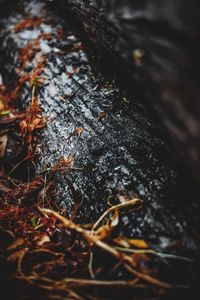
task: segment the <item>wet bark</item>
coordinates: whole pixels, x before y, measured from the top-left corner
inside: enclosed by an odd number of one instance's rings
[[[129,236],[146,239],[152,246],[162,251],[187,255],[198,260],[200,243],[199,234],[199,195],[196,187],[189,181],[173,148],[168,141],[164,130],[160,125],[153,113],[123,91],[110,79],[106,79],[107,75],[99,71],[99,61],[95,59],[93,51],[90,47],[74,29],[74,25],[61,18],[51,7],[45,6],[42,1],[20,1],[8,18],[2,18],[1,25],[0,42],[2,46],[0,63],[1,71],[4,81],[12,85],[19,75],[21,49],[38,39],[39,34],[50,33],[52,38],[42,38],[36,55],[45,55],[46,62],[44,71],[42,75],[45,79],[43,86],[39,88],[38,94],[43,112],[50,120],[40,136],[37,150],[38,160],[35,165],[38,174],[43,170],[56,162],[61,155],[74,156],[74,166],[78,171],[57,178],[59,199],[70,214],[75,203],[79,203],[79,214],[82,222],[90,222],[97,218],[106,209],[108,198],[115,202],[121,199],[130,199],[136,195],[144,199],[144,208],[138,212],[128,212],[122,219],[121,229],[123,233]],[[38,16],[43,20],[39,26],[16,32],[13,28],[27,16],[31,17]],[[182,281],[192,281],[192,274],[198,271],[193,264],[184,263],[184,267],[175,267]],[[30,103],[31,91],[29,84],[25,83],[22,87],[19,100],[22,107],[26,106]],[[35,67],[36,59],[31,59],[24,70],[30,70]],[[82,128],[84,132],[80,136],[75,133],[77,128]],[[181,272],[182,268],[188,271]]]
[[[111,1],[103,1],[61,0],[63,6],[70,10],[77,16],[85,31],[92,41],[99,46],[104,48],[115,57],[115,61],[125,66],[131,72],[127,76],[132,76],[132,84],[136,85],[139,89],[140,98],[151,103],[158,112],[161,119],[168,128],[174,139],[177,142],[179,151],[183,154],[183,159],[184,163],[190,166],[190,170],[199,178],[200,172],[200,121],[199,114],[200,108],[199,99],[200,95],[199,90],[199,69],[200,65],[199,54],[200,49],[198,43],[200,37],[199,30],[200,22],[198,6],[198,1],[194,0],[189,2],[187,1],[176,0],[171,3],[165,0],[159,1],[154,0],[148,1],[122,1],[117,0]]]

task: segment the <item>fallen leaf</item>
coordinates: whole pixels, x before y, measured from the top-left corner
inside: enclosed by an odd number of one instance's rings
[[[148,249],[149,247],[148,243],[146,241],[138,239],[128,239],[128,242],[130,245],[140,249]]]
[[[5,154],[7,144],[8,140],[8,139],[7,135],[2,135],[4,136],[0,136],[0,158],[3,158]]]
[[[11,243],[7,249],[8,250],[14,250],[18,248],[24,244],[24,239],[23,238],[19,238],[17,239],[12,243]]]
[[[0,115],[4,116],[5,115],[9,115],[10,114],[10,110],[9,109],[5,109],[7,110],[1,111]]]
[[[108,113],[106,112],[103,112],[99,113],[99,114],[96,120],[97,123],[101,121],[102,119],[107,117],[108,115]]]
[[[35,18],[28,18],[24,20],[16,25],[14,30],[16,31],[14,32],[19,32],[26,29],[33,27],[38,27],[41,23],[42,22],[41,18],[37,17],[33,17]]]
[[[5,108],[5,106],[1,98],[0,99],[0,112],[4,110]]]
[[[31,223],[33,227],[36,227],[38,222],[38,217],[32,217],[31,219]]]
[[[131,247],[142,249],[149,249],[149,246],[147,242],[143,240],[137,239],[129,239],[125,237],[119,237],[115,239],[115,242],[119,245],[125,248],[133,248]]]
[[[40,246],[44,245],[46,243],[50,242],[50,238],[46,235],[42,236],[38,241],[37,239],[37,245]]]
[[[79,138],[82,134],[84,130],[84,129],[80,127],[76,127],[78,128],[75,128],[73,132],[69,134],[69,135],[67,139],[70,140],[72,136],[79,136]]]

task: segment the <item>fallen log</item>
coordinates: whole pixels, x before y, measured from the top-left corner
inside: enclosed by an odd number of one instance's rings
[[[69,214],[73,212],[73,206],[78,203],[78,212],[83,223],[88,223],[97,219],[105,209],[109,201],[122,202],[137,196],[144,200],[144,208],[138,212],[130,212],[124,215],[121,227],[122,232],[128,236],[147,240],[155,249],[188,256],[198,260],[200,243],[199,234],[199,194],[196,187],[189,181],[173,148],[169,144],[165,132],[153,114],[140,103],[119,89],[117,85],[110,80],[105,80],[105,76],[99,70],[99,66],[92,50],[74,30],[73,23],[68,23],[57,14],[54,9],[50,8],[41,1],[32,1],[20,1],[9,17],[1,20],[1,31],[0,35],[1,49],[0,67],[2,76],[5,82],[15,87],[16,82],[28,72],[35,69],[39,60],[43,59],[44,67],[40,77],[44,79],[42,84],[38,89],[37,94],[44,115],[48,116],[49,122],[39,138],[40,142],[37,148],[38,159],[35,163],[36,173],[40,174],[43,170],[55,165],[61,156],[74,159],[73,171],[66,175],[58,177],[58,191],[60,200]],[[31,88],[28,82],[24,80],[16,99],[22,107],[29,105],[31,98]],[[196,266],[185,263],[184,268],[191,271],[181,273],[178,267],[176,274],[185,282],[192,281],[198,270]]]
[[[112,1],[103,1],[61,0],[63,6],[67,8],[66,11],[71,10],[78,19],[92,42],[97,44],[97,47],[105,48],[115,58],[115,62],[119,62],[129,70],[129,73],[132,77],[132,83],[139,88],[140,98],[149,103],[153,104],[163,122],[169,130],[177,144],[179,150],[183,155],[183,160],[185,164],[190,166],[190,170],[199,179],[200,173],[200,122],[199,114],[200,110],[199,99],[200,95],[199,88],[199,69],[200,65],[199,54],[200,49],[198,41],[200,37],[199,28],[199,19],[198,1],[194,0],[192,2],[177,0],[170,3],[165,0],[159,1],[154,0],[148,1],[120,1],[116,0]]]

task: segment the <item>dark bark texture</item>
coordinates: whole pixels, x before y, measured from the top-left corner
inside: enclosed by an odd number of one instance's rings
[[[200,228],[199,219],[200,208],[197,188],[190,182],[182,168],[181,163],[166,138],[165,130],[160,126],[153,113],[148,110],[140,103],[119,89],[117,85],[103,73],[99,71],[99,60],[95,58],[92,50],[76,31],[72,23],[61,18],[60,14],[43,2],[44,1],[17,1],[17,4],[6,17],[1,19],[0,44],[1,42],[0,59],[1,74],[5,83],[12,85],[19,75],[19,59],[21,50],[29,44],[35,42],[42,33],[51,33],[51,38],[43,38],[40,42],[36,57],[27,63],[25,70],[29,71],[34,68],[38,58],[42,53],[46,58],[45,68],[42,76],[46,78],[43,85],[38,92],[40,102],[44,115],[49,116],[50,120],[38,138],[39,142],[37,149],[38,155],[38,160],[35,165],[38,174],[45,168],[54,164],[61,155],[73,155],[75,159],[74,165],[79,171],[58,177],[58,192],[60,196],[60,200],[69,213],[75,202],[80,204],[79,213],[82,222],[91,222],[101,215],[107,205],[107,200],[110,196],[116,202],[122,197],[129,199],[137,195],[144,200],[144,208],[137,212],[128,212],[122,217],[121,231],[128,236],[146,239],[156,249],[184,255],[198,259],[200,242],[199,233]],[[180,261],[173,266],[174,273],[184,282],[193,281],[193,274],[199,270],[193,263]],[[36,27],[25,29],[18,32],[14,30],[15,26],[25,18],[41,17],[42,23]],[[23,108],[30,103],[31,91],[30,85],[26,83],[22,86],[19,101]],[[81,136],[71,135],[78,128],[84,128]],[[150,69],[150,66],[144,67],[142,62],[141,68]],[[141,66],[137,66],[135,77]],[[97,15],[99,7],[93,11]],[[84,11],[83,20],[88,15]],[[162,86],[158,76],[154,75]],[[174,264],[172,259],[169,265]],[[89,11],[94,10],[92,6]]]
[[[184,0],[166,1],[168,0],[145,0],[139,1],[125,0],[62,0],[63,5],[72,11],[77,16],[85,31],[92,41],[105,48],[119,61],[128,68],[132,77],[132,81],[140,90],[141,98],[147,100],[154,105],[162,120],[168,128],[178,145],[179,150],[183,155],[183,160],[189,165],[192,172],[199,178],[200,172],[200,106],[199,77],[200,61],[199,57],[200,49],[199,43],[200,37],[200,15],[197,0],[188,1]]]

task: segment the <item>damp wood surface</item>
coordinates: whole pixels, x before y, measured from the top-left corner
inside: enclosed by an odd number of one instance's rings
[[[197,179],[199,178],[200,154],[199,87],[199,68],[200,64],[199,55],[199,20],[198,1],[194,0],[190,2],[178,0],[169,3],[165,0],[159,1],[159,6],[157,0],[130,1],[117,0],[111,1],[107,0],[105,1],[61,0],[66,12],[71,11],[82,26],[86,34],[97,48],[101,47],[107,50],[118,64],[121,64],[125,70],[131,71],[126,76],[132,78],[132,85],[138,88],[140,97],[151,104],[156,110],[159,115],[161,120],[168,129],[177,144],[177,149],[182,155],[184,164],[189,167],[190,170]]]
[[[13,88],[23,73],[34,68],[40,59],[44,58],[44,69],[41,75],[44,81],[38,89],[38,95],[43,115],[47,117],[47,126],[39,133],[34,170],[37,175],[57,162],[61,156],[73,158],[73,171],[66,175],[57,176],[58,196],[63,208],[70,214],[75,204],[78,206],[79,218],[82,223],[90,223],[97,219],[105,210],[108,204],[126,201],[138,196],[145,202],[142,211],[125,213],[121,223],[121,232],[130,237],[145,239],[157,250],[188,256],[198,261],[200,240],[199,235],[199,214],[200,210],[198,189],[190,180],[177,153],[155,115],[136,99],[119,88],[111,76],[102,70],[101,59],[95,57],[95,53],[91,47],[77,31],[72,21],[61,17],[58,6],[40,1],[23,1],[17,3],[15,9],[11,9],[6,17],[1,17],[0,24],[1,28],[0,35],[0,72],[4,83]],[[23,110],[31,101],[31,90],[29,85],[26,81],[20,88],[20,95],[16,100],[17,105]],[[198,268],[193,264],[188,263],[183,269],[185,274],[176,273],[187,281],[189,277],[197,276]],[[12,149],[5,154],[5,159],[12,161]],[[25,64],[22,69],[22,59],[26,56]]]

